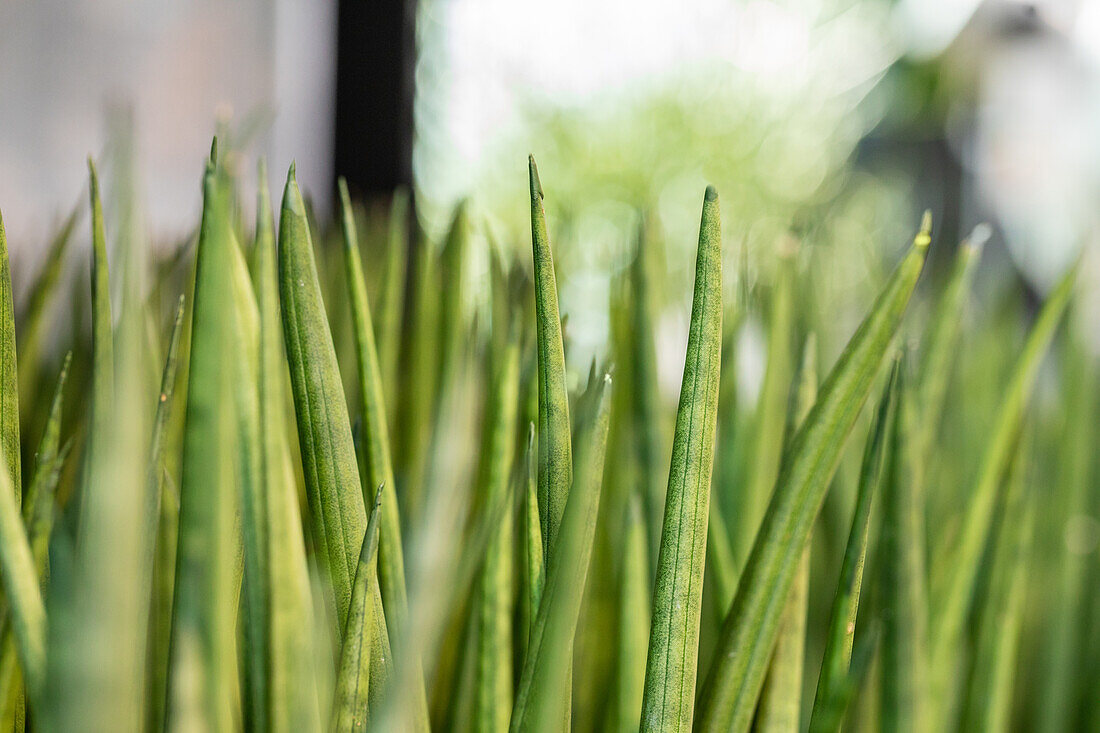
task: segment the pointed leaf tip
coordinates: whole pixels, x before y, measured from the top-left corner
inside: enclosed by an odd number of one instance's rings
[[[537,194],[540,201],[544,198],[543,190],[541,184],[536,163],[533,155],[529,155],[529,168],[530,186],[532,197]]]
[[[932,213],[930,209],[926,209],[923,214],[921,220],[920,229],[914,241],[915,246],[921,248],[927,247],[931,243],[932,220]]]
[[[974,252],[980,253],[987,241],[991,238],[993,231],[991,225],[983,221],[975,227],[966,239],[964,244]]]
[[[209,160],[210,164],[215,165],[217,164],[218,156],[218,142],[217,135],[213,135],[209,156]]]
[[[712,185],[707,185],[705,192],[705,201],[710,202],[716,202],[718,198],[718,194],[716,188]]]
[[[345,215],[350,215],[351,207],[350,195],[345,177],[341,176],[337,180],[338,192],[341,208],[349,213]]]
[[[295,215],[305,217],[305,206],[296,178],[296,167],[293,160],[289,166],[285,188],[283,202],[284,208],[288,207]]]

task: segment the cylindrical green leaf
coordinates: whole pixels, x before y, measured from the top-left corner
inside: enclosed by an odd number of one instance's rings
[[[175,590],[171,642],[166,729],[170,731],[192,730],[194,726],[217,732],[233,730],[235,715],[235,663],[234,622],[236,617],[234,517],[236,513],[235,458],[235,423],[231,387],[232,369],[226,368],[225,357],[232,348],[232,324],[227,315],[232,307],[232,243],[226,195],[212,162],[205,177],[203,219],[197,256],[179,520]]]
[[[339,733],[368,730],[372,668],[388,664],[387,657],[374,635],[377,625],[373,596],[377,586],[377,556],[383,487],[379,486],[364,539],[358,564],[348,620],[344,630],[336,686],[336,698],[333,704],[331,729]]]
[[[293,392],[302,462],[309,504],[314,546],[326,574],[340,629],[345,625],[351,594],[351,587],[366,525],[366,516],[347,408],[319,282],[305,209],[291,166],[283,199],[279,231],[279,280],[284,336]]]
[[[0,465],[0,575],[12,620],[18,655],[32,705],[41,704],[46,670],[46,618],[44,605],[30,547],[15,498],[15,491],[5,465]]]
[[[318,692],[314,671],[314,652],[311,632],[315,625],[297,490],[292,472],[285,428],[288,376],[284,352],[277,277],[277,266],[271,207],[267,186],[266,166],[260,165],[255,256],[255,283],[259,320],[259,409],[261,425],[263,515],[267,522],[267,546],[268,692],[270,727],[278,733],[305,733],[321,729]]]
[[[537,441],[534,423],[530,423],[527,447],[525,454],[525,470],[522,475],[521,490],[521,514],[523,518],[524,530],[522,541],[524,566],[523,571],[523,584],[524,600],[521,606],[523,612],[522,617],[525,621],[522,631],[528,642],[533,631],[540,604],[545,572],[540,520],[537,495]],[[526,651],[526,642],[522,648]]]
[[[977,641],[971,660],[968,689],[959,730],[1001,733],[1009,730],[1015,701],[1014,691],[1025,604],[1035,511],[1035,500],[1029,495],[1027,441],[1020,441],[1007,482],[995,540],[991,544],[991,578],[978,614]]]
[[[88,437],[87,460],[94,461],[96,453],[101,451],[101,445],[110,429],[110,413],[112,408],[115,375],[114,370],[113,322],[112,317],[105,228],[97,172],[93,161],[89,158],[92,241],[91,289],[92,301],[92,357],[91,428]],[[83,516],[80,525],[83,531],[84,523]]]
[[[2,214],[0,214],[0,446],[5,456],[7,473],[12,484],[17,508],[22,498],[20,441],[18,368],[16,353],[16,332],[14,318],[14,305],[10,267],[6,237]]]
[[[507,510],[492,535],[483,564],[476,593],[478,628],[477,680],[474,718],[476,730],[488,733],[502,733],[508,729],[513,693],[512,639],[512,560],[513,527],[512,512]],[[493,365],[494,381],[489,398],[482,445],[485,453],[479,479],[481,500],[486,508],[496,506],[507,497],[515,446],[519,385],[519,345],[513,340],[498,357],[500,361]]]
[[[693,714],[708,512],[716,427],[722,332],[721,234],[718,195],[712,187],[706,188],[700,227],[692,312],[666,498],[664,521],[657,567],[641,726],[643,730],[677,731],[690,729]]]
[[[880,589],[883,632],[881,660],[881,725],[887,731],[925,731],[928,703],[927,598],[923,519],[924,506],[918,501],[912,466],[911,395],[906,392],[904,363],[899,370],[897,386],[898,397],[887,446],[883,478],[883,519],[880,543]]]
[[[521,674],[509,731],[559,731],[568,714],[570,699],[570,675],[573,645],[594,537],[602,479],[610,406],[610,376],[606,375],[588,387],[594,393],[587,398],[591,408],[578,425],[576,464],[573,473],[575,480],[563,515],[559,538],[555,544],[547,568],[546,578],[535,626]]]
[[[555,271],[543,205],[543,192],[533,156],[529,160],[532,239],[535,281],[537,371],[538,379],[538,490],[544,557],[550,558],[572,480],[572,451],[564,353]]]
[[[645,656],[650,630],[650,616],[651,610],[648,535],[646,516],[637,494],[632,494],[627,509],[619,591],[618,628],[618,651],[609,730],[630,733],[638,730],[644,691],[646,662]]]
[[[856,501],[838,583],[831,610],[822,665],[810,721],[810,733],[832,733],[835,729],[827,719],[834,700],[847,676],[850,665],[867,548],[872,500],[879,478],[883,461],[884,445],[896,395],[895,385],[900,364],[896,360],[880,400],[874,421],[863,453]]]
[[[810,570],[810,543],[808,540],[788,594],[758,714],[758,725],[763,733],[797,733],[801,729],[802,689],[806,639]],[[816,336],[812,333],[806,338],[794,425],[799,426],[817,399]]]

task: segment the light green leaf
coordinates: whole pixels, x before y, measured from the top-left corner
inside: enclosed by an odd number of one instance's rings
[[[638,731],[644,690],[646,662],[645,655],[650,633],[650,618],[651,608],[647,518],[637,494],[632,494],[627,507],[628,515],[626,521],[619,591],[618,626],[618,654],[608,730],[629,733]]]
[[[1035,519],[1035,502],[1027,485],[1029,467],[1027,441],[1020,441],[1006,483],[995,540],[992,544],[991,579],[978,615],[977,642],[971,661],[968,689],[960,730],[999,733],[1010,730],[1014,703],[1014,683],[1017,673],[1022,628]]]
[[[538,465],[535,423],[529,423],[528,443],[526,448],[521,497],[522,504],[521,513],[524,519],[524,534],[522,540],[524,567],[523,579],[524,601],[522,605],[523,616],[526,620],[522,627],[528,643],[532,634],[540,605],[545,573],[543,547],[537,493],[537,473]],[[522,646],[525,653],[527,647],[525,642]]]
[[[279,231],[279,281],[285,343],[289,365],[315,550],[321,560],[339,628],[345,626],[351,595],[351,587],[367,522],[345,398],[321,293],[305,209],[291,166],[284,194]]]
[[[856,501],[836,592],[831,608],[825,649],[809,729],[814,733],[825,733],[834,729],[827,720],[831,704],[849,672],[867,548],[873,495],[878,484],[883,463],[884,447],[896,397],[896,381],[901,362],[895,361],[876,411],[875,418],[863,452]]]
[[[379,530],[384,487],[379,486],[376,494],[358,562],[352,600],[347,623],[344,630],[336,686],[336,698],[333,708],[332,730],[341,732],[364,731],[368,729],[372,670],[388,665],[388,653],[384,653],[375,634],[378,624],[373,596],[377,588],[377,553],[379,545]],[[385,682],[376,671],[374,682]]]
[[[802,687],[806,638],[810,572],[810,544],[808,541],[798,565],[780,624],[780,629],[765,685],[758,715],[759,730],[774,733],[796,733],[801,729]],[[806,340],[798,392],[797,414],[795,424],[800,425],[816,401],[817,379],[815,334],[811,333]]]
[[[92,241],[91,291],[92,297],[92,357],[91,428],[88,437],[88,462],[95,462],[101,444],[110,430],[109,418],[112,407],[115,375],[114,366],[113,322],[112,318],[105,228],[97,172],[93,161],[89,158]],[[82,514],[81,529],[83,533],[84,521]]]
[[[1043,522],[1055,529],[1057,546],[1049,549],[1057,565],[1054,571],[1056,580],[1045,627],[1042,657],[1044,670],[1038,694],[1039,702],[1035,726],[1038,733],[1054,733],[1068,729],[1078,711],[1081,646],[1078,635],[1086,599],[1091,585],[1088,574],[1093,564],[1088,556],[1066,541],[1068,528],[1089,514],[1095,478],[1097,379],[1091,348],[1084,337],[1086,316],[1081,307],[1072,307],[1067,316],[1066,334],[1061,351],[1062,397],[1066,438],[1059,441],[1057,457],[1060,465],[1055,471],[1057,482],[1050,511],[1043,511]]]
[[[829,696],[818,706],[815,700],[815,706],[818,710],[811,724],[811,730],[815,733],[839,733],[850,704],[855,697],[866,677],[877,650],[879,633],[877,625],[873,625],[868,633],[862,635],[851,656],[851,664],[844,676],[832,687]]]
[[[880,542],[880,585],[883,638],[881,653],[881,723],[887,731],[926,731],[928,703],[927,597],[923,519],[924,507],[917,494],[913,468],[911,394],[906,392],[904,359],[899,369],[896,388],[898,395],[887,445],[883,477],[883,520]]]
[[[14,301],[6,236],[2,215],[0,213],[0,445],[5,457],[7,474],[12,485],[17,509],[22,498],[20,441],[18,368],[16,353],[16,332],[14,318]]]
[[[568,715],[570,696],[570,678],[573,644],[595,533],[610,408],[610,376],[606,375],[588,388],[594,391],[587,402],[593,407],[578,425],[576,463],[573,472],[574,480],[562,519],[559,536],[552,549],[535,626],[523,665],[509,729],[513,731],[551,731],[560,729]]]
[[[508,729],[513,693],[512,641],[513,637],[512,579],[513,525],[512,512],[506,512],[494,530],[484,561],[475,597],[478,632],[476,679],[475,729],[489,733],[502,733]],[[485,507],[494,507],[507,497],[515,446],[519,388],[519,346],[513,338],[505,347],[505,352],[493,356],[493,383],[488,400],[482,446],[483,455],[477,490]]]
[[[268,600],[270,596],[268,560],[269,541],[262,475],[261,423],[258,388],[259,370],[259,314],[246,261],[235,235],[231,235],[231,288],[233,304],[230,313],[233,335],[233,390],[236,412],[237,447],[237,480],[240,499],[240,523],[244,564],[243,587],[244,626],[243,633],[245,677],[244,703],[249,710],[248,717],[259,730],[268,730],[269,682]]]
[[[312,640],[314,614],[298,498],[285,425],[287,418],[288,371],[284,351],[277,276],[277,264],[271,205],[267,187],[266,165],[260,164],[255,248],[255,285],[259,318],[259,376],[258,380],[262,459],[261,464],[264,510],[267,523],[268,615],[268,676],[271,729],[279,733],[295,733],[321,730],[321,718],[314,666],[315,655]]]
[[[236,512],[235,459],[236,428],[232,390],[233,371],[225,366],[225,356],[236,348],[232,343],[233,324],[227,316],[233,306],[233,244],[228,213],[228,199],[220,175],[211,162],[205,175],[203,219],[197,254],[179,518],[175,590],[170,651],[166,729],[170,731],[201,729],[220,733],[234,728],[236,689],[234,627],[236,617],[235,560],[239,541],[233,536]]]
[[[178,498],[167,486],[167,433],[173,413],[179,347],[184,324],[185,297],[180,295],[167,350],[153,423],[146,487],[145,534],[150,538],[148,562],[145,568],[147,588],[151,597],[150,608],[149,667],[146,693],[149,699],[146,716],[147,724],[160,728],[164,718],[164,702],[168,665],[168,649],[171,631],[171,590],[174,580],[174,565],[178,526]]]
[[[22,509],[22,517],[39,583],[43,582],[47,566],[49,542],[55,519],[55,496],[61,469],[68,455],[68,447],[60,447],[60,434],[62,397],[71,361],[71,351],[65,358],[55,391],[46,425],[36,455],[36,463]],[[11,690],[18,679],[17,656],[10,612],[5,604],[0,615],[0,690]],[[4,719],[11,720],[16,713],[12,705],[14,696],[9,696],[5,704]]]
[[[31,550],[15,498],[15,490],[5,465],[0,465],[0,569],[5,595],[10,611],[18,655],[33,710],[40,705],[44,688],[46,657],[46,614]]]
[[[529,160],[532,238],[535,281],[537,370],[538,380],[538,493],[544,554],[548,560],[551,556],[572,480],[572,451],[569,409],[563,343],[555,272],[543,205],[543,192],[533,155]]]
[[[685,731],[692,725],[706,539],[715,438],[722,335],[721,239],[718,195],[712,187],[706,188],[701,217],[692,312],[666,498],[663,528],[657,566],[642,712],[642,730]]]

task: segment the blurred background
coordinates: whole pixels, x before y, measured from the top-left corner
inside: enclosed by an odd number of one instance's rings
[[[492,307],[491,251],[500,255],[497,283],[518,284],[527,308],[531,241],[527,155],[538,159],[554,256],[572,393],[582,394],[589,367],[618,359],[617,388],[607,486],[621,498],[662,475],[683,371],[702,195],[709,182],[720,191],[727,314],[721,387],[716,506],[735,519],[746,476],[768,491],[782,455],[758,462],[758,452],[784,443],[757,429],[777,414],[780,434],[802,350],[832,365],[930,208],[935,224],[929,261],[911,310],[923,327],[964,238],[978,227],[985,245],[965,314],[945,411],[928,480],[929,577],[944,578],[971,487],[1032,314],[1078,253],[1085,253],[1072,322],[1100,355],[1100,0],[693,0],[233,0],[0,0],[0,199],[20,313],[19,378],[26,435],[39,435],[58,366],[68,346],[89,355],[87,155],[101,170],[112,269],[125,254],[153,248],[149,312],[174,313],[179,292],[189,292],[202,175],[213,133],[219,136],[219,161],[240,186],[238,231],[248,243],[259,158],[265,157],[276,202],[292,160],[307,199],[328,316],[348,401],[357,405],[356,355],[333,200],[339,175],[357,198],[367,292],[374,298],[401,491],[442,488],[457,508],[472,474],[482,360],[491,362],[504,319]],[[1017,714],[1100,720],[1092,686],[1100,656],[1100,528],[1097,492],[1085,493],[1094,452],[1092,428],[1092,364],[1069,338],[1037,380],[1037,482],[1044,489],[1039,564],[1027,567],[1031,613],[1018,678]],[[860,466],[851,449],[821,515],[826,563],[840,558]],[[412,552],[433,580],[452,535],[437,532],[433,514],[410,511],[402,519],[429,529]],[[598,709],[602,687],[577,674],[577,710]],[[1087,664],[1077,688],[1035,672],[1038,659],[1063,672]],[[49,303],[67,319],[42,315],[33,284],[63,292]],[[815,604],[831,597],[833,572],[813,570]],[[63,258],[66,220],[80,255]],[[458,532],[459,517],[419,497]],[[87,385],[74,376],[70,388],[84,405]],[[632,456],[635,442],[652,456],[642,468]],[[647,519],[657,528],[663,504],[655,501]],[[429,469],[449,478],[436,486],[421,475]],[[734,535],[746,551],[754,525]],[[450,687],[441,683],[437,699],[450,704]],[[1079,609],[1085,630],[1068,631]],[[721,614],[703,623],[715,635]],[[1086,577],[1073,559],[1090,558]],[[611,637],[595,624],[590,639]]]
[[[505,0],[274,0],[135,2],[124,0],[9,1],[0,4],[0,201],[18,269],[36,266],[51,232],[83,196],[86,155],[130,162],[141,221],[152,243],[171,242],[187,235],[198,215],[198,176],[211,134],[218,129],[249,155],[241,180],[251,189],[255,156],[266,155],[275,192],[292,158],[321,218],[330,212],[335,175],[343,174],[359,196],[386,199],[397,186],[413,188],[417,221],[428,236],[439,236],[456,201],[468,196],[486,232],[506,243],[527,243],[526,154],[536,154],[570,278],[562,287],[565,303],[606,295],[607,272],[624,253],[639,211],[651,213],[672,246],[693,247],[700,191],[707,181],[719,186],[729,236],[753,252],[791,233],[814,243],[842,236],[853,248],[901,248],[922,208],[932,208],[942,242],[932,266],[942,269],[954,244],[981,220],[995,227],[991,257],[1041,295],[1082,244],[1095,238],[1100,159],[1100,1],[902,0],[700,0],[561,0],[551,3]],[[599,322],[575,336],[581,347],[605,340]],[[670,256],[672,276],[691,265]]]

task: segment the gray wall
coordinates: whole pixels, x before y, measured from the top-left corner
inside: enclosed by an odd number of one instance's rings
[[[48,232],[85,192],[86,155],[104,156],[111,129],[120,118],[130,118],[135,134],[139,200],[151,234],[157,239],[179,236],[197,221],[200,170],[219,116],[228,116],[238,128],[258,120],[249,153],[268,155],[273,194],[278,196],[288,163],[296,158],[299,180],[324,210],[330,199],[335,18],[335,0],[187,0],[138,2],[130,0],[3,0],[0,4],[0,205],[12,250],[41,250]],[[33,252],[23,252],[18,259],[33,259]],[[246,179],[254,179],[250,158]]]

